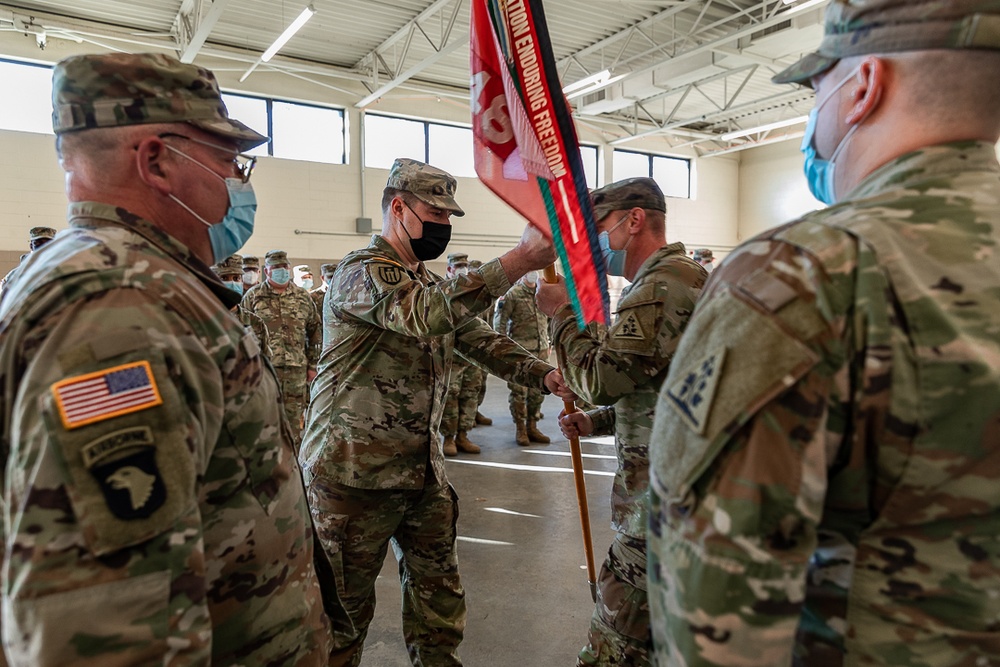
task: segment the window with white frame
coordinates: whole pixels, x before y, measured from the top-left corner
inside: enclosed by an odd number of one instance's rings
[[[271,141],[252,150],[250,154],[305,161],[339,164],[346,164],[346,138],[345,115],[343,110],[334,108],[288,101],[227,93],[223,93],[223,99],[231,116],[238,119],[257,131],[270,137]]]
[[[0,90],[8,91],[3,104],[0,104],[0,130],[53,134],[51,97],[52,89],[52,67],[8,60],[0,60]]]
[[[431,164],[459,177],[475,177],[472,130],[468,127],[375,114],[366,114],[364,118],[365,128],[365,167],[389,169],[396,157],[407,157]]]
[[[589,145],[579,145],[586,181],[588,188],[593,189],[598,188],[598,178],[599,152],[598,147]]]
[[[667,197],[691,198],[691,164],[689,159],[664,156],[639,152],[619,150],[613,151],[613,177],[615,181],[636,177],[650,177],[654,179]]]

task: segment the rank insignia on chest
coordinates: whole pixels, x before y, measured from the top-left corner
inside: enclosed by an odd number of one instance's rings
[[[162,506],[166,499],[166,489],[158,467],[152,433],[150,427],[134,427],[108,434],[83,446],[80,451],[84,464],[101,488],[108,508],[119,519],[127,520],[146,519]]]
[[[51,387],[64,427],[69,430],[160,405],[162,401],[149,362],[141,361],[69,378],[55,383]]]
[[[681,374],[667,390],[671,406],[696,433],[702,434],[705,429],[718,382],[721,376],[725,357],[725,348],[722,348],[700,359],[697,363]]]

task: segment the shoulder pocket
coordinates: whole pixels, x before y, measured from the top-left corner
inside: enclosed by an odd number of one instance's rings
[[[663,305],[657,294],[656,285],[646,284],[630,291],[619,303],[615,321],[607,331],[607,346],[610,351],[645,356],[653,354],[656,349],[660,323],[663,315]]]
[[[671,367],[671,371],[659,394],[652,440],[665,445],[653,448],[651,464],[652,482],[660,496],[675,502],[682,500],[732,436],[762,407],[793,385],[818,363],[820,358],[776,316],[767,312],[738,293],[725,289],[700,307],[685,333]]]

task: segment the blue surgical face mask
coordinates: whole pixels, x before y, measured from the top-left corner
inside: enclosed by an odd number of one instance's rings
[[[310,290],[314,287],[313,279],[309,278],[306,278],[301,281],[302,282],[301,287],[306,290]]]
[[[291,278],[289,269],[285,268],[273,268],[269,275],[270,280],[275,283],[281,285],[287,285]]]
[[[810,191],[816,199],[828,205],[836,204],[836,198],[834,177],[835,173],[835,160],[846,144],[849,137],[859,128],[861,124],[854,124],[841,140],[830,159],[823,159],[818,157],[814,142],[816,128],[819,110],[829,101],[838,90],[854,77],[857,68],[841,81],[820,101],[814,106],[809,115],[807,125],[800,149],[805,156],[804,169]]]
[[[611,229],[600,233],[598,239],[608,275],[615,276],[624,276],[626,257],[628,244],[631,240],[631,236],[622,249],[616,250],[610,247],[609,233],[615,230],[628,219],[630,213],[626,213]]]
[[[242,281],[238,281],[234,282],[230,281],[224,281],[224,285],[230,289],[242,295],[244,291],[243,285]]]
[[[179,204],[193,216],[208,227],[214,262],[219,263],[242,248],[253,233],[255,213],[257,204],[252,185],[248,182],[244,183],[241,178],[224,178],[208,167],[191,157],[167,144],[167,148],[190,160],[224,182],[227,189],[229,200],[229,207],[222,221],[215,223],[209,222],[172,194],[168,196]]]

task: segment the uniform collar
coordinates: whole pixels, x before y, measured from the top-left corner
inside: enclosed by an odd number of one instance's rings
[[[683,243],[678,242],[669,244],[658,249],[640,266],[632,282],[634,284],[658,267],[661,262],[667,258],[678,255],[682,256],[686,256],[686,250]]]
[[[981,171],[1000,172],[996,151],[992,143],[971,140],[927,147],[908,153],[893,160],[871,173],[844,198],[843,202],[884,195],[888,191],[903,189],[921,189],[921,185],[933,180],[947,179],[960,172]]]
[[[91,229],[107,226],[123,227],[139,235],[162,252],[187,268],[230,309],[240,302],[240,296],[224,285],[211,269],[182,243],[154,224],[120,207],[98,202],[73,202],[69,204],[67,215],[69,227]]]

